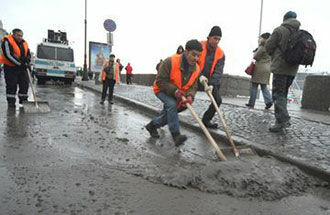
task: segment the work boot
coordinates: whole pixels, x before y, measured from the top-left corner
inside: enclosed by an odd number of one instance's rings
[[[109,104],[114,104],[113,100],[108,100]]]
[[[267,103],[265,107],[266,111],[267,110],[272,107],[273,103]]]
[[[150,123],[145,126],[145,127],[149,133],[151,137],[155,138],[159,138],[160,136],[158,133],[157,129],[152,123],[151,121]]]
[[[202,120],[203,124],[208,128],[213,129],[217,129],[218,128],[218,124],[216,123],[211,123],[211,122],[206,120]]]
[[[187,136],[186,135],[182,135],[179,133],[172,133],[172,136],[176,147],[181,146],[179,145],[185,144],[183,143],[187,140]]]
[[[291,126],[291,123],[289,121],[288,119],[288,121],[280,123],[277,123],[276,121],[275,125],[271,126],[269,129],[270,132],[274,132],[275,133],[283,131],[284,129]]]

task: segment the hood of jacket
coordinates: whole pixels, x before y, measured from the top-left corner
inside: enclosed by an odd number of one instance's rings
[[[293,18],[288,18],[290,19],[287,19],[281,24],[282,26],[291,28],[295,30],[298,30],[299,29],[301,24],[297,19]]]

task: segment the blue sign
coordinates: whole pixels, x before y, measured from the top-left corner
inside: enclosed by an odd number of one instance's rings
[[[108,32],[112,32],[116,30],[116,24],[113,20],[109,19],[108,19],[104,21],[104,26],[105,30],[110,31]]]

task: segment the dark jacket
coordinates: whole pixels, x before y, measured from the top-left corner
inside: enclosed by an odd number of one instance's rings
[[[171,58],[169,57],[162,62],[159,68],[158,75],[157,73],[156,79],[156,83],[157,85],[160,89],[160,91],[165,93],[171,96],[175,97],[175,92],[178,88],[171,82],[170,77],[170,73],[172,68],[171,64]],[[190,65],[184,62],[185,60],[184,54],[182,54],[181,63],[182,85],[184,85],[189,81],[193,71],[195,71],[196,67],[196,65]],[[198,85],[198,77],[195,82],[191,87],[191,88],[186,91],[186,96],[190,96],[194,97],[197,91]]]
[[[211,71],[210,71],[212,66],[215,54],[215,49],[212,49],[207,43],[207,53],[205,61],[205,65],[203,69],[203,71],[201,71],[201,75],[203,75],[209,79],[208,83],[211,85],[217,86],[220,85],[221,79],[223,74],[223,70],[225,62],[225,55],[220,59],[218,61],[215,66],[213,74],[210,76]]]
[[[300,25],[300,22],[294,18],[290,18],[286,20],[279,27],[275,28],[271,36],[267,41],[265,47],[267,52],[271,57],[271,72],[275,74],[287,75],[291,76],[295,76],[298,70],[299,65],[291,65],[287,63],[284,59],[284,52],[286,48],[289,37],[290,37],[291,31],[295,31],[299,29]]]

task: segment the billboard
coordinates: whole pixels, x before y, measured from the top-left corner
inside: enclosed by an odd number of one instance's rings
[[[108,44],[89,41],[89,67],[90,71],[95,72],[101,72],[104,64],[106,60],[107,61],[109,60],[109,56],[111,52],[111,48]]]

